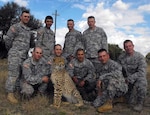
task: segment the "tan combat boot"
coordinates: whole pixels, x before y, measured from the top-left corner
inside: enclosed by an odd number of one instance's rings
[[[103,105],[99,107],[98,107],[97,111],[101,113],[106,112],[111,112],[113,107],[112,104],[112,100],[108,100],[103,104],[105,105]]]
[[[9,101],[10,102],[14,104],[18,103],[18,100],[15,98],[14,93],[8,93],[7,98]]]

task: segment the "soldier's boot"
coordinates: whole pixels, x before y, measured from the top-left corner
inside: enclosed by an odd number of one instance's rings
[[[112,100],[107,100],[103,105],[97,108],[97,111],[101,113],[106,112],[111,112],[113,107],[112,104]]]
[[[14,93],[8,93],[7,98],[9,101],[10,102],[14,104],[18,103],[18,100],[15,98]]]
[[[118,98],[116,98],[113,100],[113,104],[118,103],[126,103],[126,99],[122,96]]]
[[[134,111],[141,112],[143,108],[143,104],[141,103],[137,104],[133,107],[133,109]]]

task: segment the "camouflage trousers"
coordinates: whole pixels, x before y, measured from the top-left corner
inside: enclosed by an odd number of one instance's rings
[[[18,57],[15,57],[11,55],[9,55],[8,58],[8,77],[6,81],[5,87],[7,92],[14,92],[16,87],[15,88],[17,79],[19,79],[20,76],[21,78],[21,66],[24,60],[25,59],[21,59],[18,55]]]
[[[89,84],[82,87],[81,87],[77,85],[76,84],[77,89],[80,93],[83,99],[84,100],[88,101],[92,101],[95,100],[96,96],[96,92],[95,87],[96,89],[96,83],[94,82],[90,83]]]
[[[111,99],[112,100],[117,97],[119,97],[125,95],[126,91],[127,93],[127,88],[126,88],[123,90],[120,89],[115,87],[115,85],[111,84],[111,81],[110,83],[107,79],[105,82],[105,83],[102,84],[102,90],[101,94],[97,96],[95,100],[93,102],[93,106],[96,107],[102,106],[107,100]]]
[[[38,92],[41,94],[44,94],[47,88],[47,85],[49,84],[45,83],[33,85],[29,84],[25,82],[21,82],[21,94],[26,96],[29,97],[33,95],[33,93]]]
[[[126,95],[125,96],[129,104],[143,104],[147,93],[147,80],[142,78],[137,79],[134,83],[134,84],[129,83],[128,86],[128,91]]]

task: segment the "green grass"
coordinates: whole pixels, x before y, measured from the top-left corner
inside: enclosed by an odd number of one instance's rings
[[[0,60],[0,115],[150,115],[150,84],[149,84],[148,89],[147,97],[146,100],[143,111],[140,113],[135,112],[128,108],[126,104],[118,104],[114,106],[113,111],[112,113],[98,113],[95,108],[91,107],[93,106],[84,105],[84,106],[79,108],[73,105],[74,104],[64,105],[60,105],[62,106],[58,109],[56,109],[50,106],[52,103],[52,98],[37,96],[32,99],[28,101],[26,100],[20,100],[18,104],[11,104],[7,101],[6,97],[5,88],[5,83],[7,76],[7,60]],[[148,73],[147,75],[148,83],[149,83],[150,83],[150,64],[147,69]]]

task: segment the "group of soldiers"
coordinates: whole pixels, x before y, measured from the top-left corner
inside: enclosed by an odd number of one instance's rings
[[[147,91],[146,68],[146,63],[143,55],[138,52],[134,51],[134,43],[130,40],[125,40],[123,44],[125,52],[122,53],[118,58],[118,62],[111,60],[109,55],[108,48],[107,38],[106,34],[103,29],[95,25],[96,21],[94,16],[88,16],[87,21],[89,28],[82,33],[74,29],[74,22],[71,18],[67,22],[67,26],[69,30],[65,37],[64,48],[59,44],[55,44],[55,39],[54,32],[49,28],[53,25],[53,20],[52,16],[46,16],[45,21],[45,26],[37,30],[37,40],[35,44],[35,47],[32,53],[32,57],[27,56],[30,47],[31,37],[30,29],[26,26],[30,19],[30,15],[29,11],[23,11],[20,17],[20,22],[11,26],[7,33],[7,36],[5,40],[5,43],[8,50],[8,77],[6,83],[7,98],[10,102],[14,103],[18,103],[18,101],[14,94],[16,90],[16,83],[19,78],[19,84],[21,89],[20,93],[30,96],[37,90],[37,93],[44,94],[48,84],[50,82],[51,68],[51,59],[54,57],[58,57],[63,56],[66,60],[66,69],[74,82],[82,97],[86,102],[90,102],[99,112],[106,112],[113,109],[113,102],[118,99],[122,99],[132,107],[136,111],[142,111],[144,102],[146,95]]]

